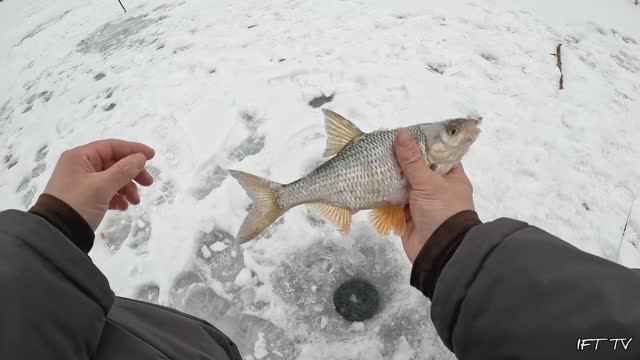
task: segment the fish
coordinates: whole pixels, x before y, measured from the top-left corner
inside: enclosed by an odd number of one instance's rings
[[[408,204],[409,196],[408,184],[395,157],[393,147],[394,140],[400,128],[365,133],[350,121],[334,111],[323,108],[327,139],[324,156],[330,158],[303,177],[288,184],[277,183],[239,170],[229,170],[230,175],[239,182],[253,203],[237,234],[238,243],[243,243],[253,240],[288,210],[305,203],[318,215],[336,226],[343,235],[349,234],[353,214],[361,210],[371,209],[370,221],[380,234],[387,235],[392,231],[401,237],[405,231],[404,206]],[[468,116],[429,123],[423,123],[407,127],[420,149],[422,157],[434,172],[443,175],[456,166],[480,133],[481,117]]]

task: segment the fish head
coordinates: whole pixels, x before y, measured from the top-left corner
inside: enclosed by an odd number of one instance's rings
[[[420,125],[420,128],[425,135],[427,142],[426,154],[429,162],[433,164],[444,163],[452,163],[461,159],[472,143],[476,140],[480,133],[479,126],[483,118],[479,117],[467,117],[465,118],[456,118],[434,123]]]
[[[454,148],[470,146],[477,138],[481,132],[479,126],[482,120],[482,117],[468,117],[466,118],[459,118],[443,121],[442,126],[439,133],[440,139],[444,145]]]

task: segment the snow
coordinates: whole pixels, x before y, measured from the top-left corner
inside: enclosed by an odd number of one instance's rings
[[[225,249],[229,246],[224,243],[219,241],[211,245],[210,246],[211,251],[218,252],[225,250]],[[233,253],[232,256],[234,256]]]
[[[267,350],[267,346],[264,338],[264,334],[262,333],[258,334],[259,338],[258,340],[255,344],[254,350],[254,354],[255,358],[259,360],[264,358],[269,354]]]
[[[320,328],[324,330],[326,327],[328,323],[328,318],[326,316],[322,316],[321,319],[320,324]]]
[[[365,330],[365,324],[362,322],[353,322],[351,325],[351,330],[355,332],[361,332]]]
[[[206,245],[202,245],[201,249],[202,255],[205,259],[209,259],[207,258],[211,257],[211,252],[207,246]]]
[[[346,116],[365,131],[431,121],[473,113],[483,115],[482,134],[465,159],[465,168],[474,186],[476,208],[485,222],[503,216],[518,218],[545,229],[584,250],[628,266],[640,266],[639,142],[640,121],[640,8],[625,0],[510,1],[332,0],[321,2],[283,1],[123,1],[129,12],[123,15],[116,1],[72,0],[63,2],[6,0],[0,3],[0,130],[0,196],[3,208],[27,209],[43,189],[61,151],[96,139],[114,137],[144,142],[154,147],[159,155],[148,165],[156,183],[141,192],[142,204],[124,213],[110,212],[100,228],[90,257],[107,276],[116,294],[165,304],[202,317],[229,333],[247,358],[343,359],[404,357],[454,359],[439,339],[429,319],[429,302],[408,285],[410,267],[397,238],[376,236],[364,213],[355,215],[351,235],[343,239],[333,227],[313,217],[302,207],[290,211],[255,242],[237,246],[234,238],[250,202],[237,182],[228,176],[227,168],[243,170],[283,183],[293,181],[321,162],[325,138],[319,103]],[[381,291],[382,311],[361,325],[351,325],[336,315],[330,297],[339,283],[355,276],[363,276]],[[566,90],[560,91],[554,51],[561,42]],[[257,351],[260,343],[269,344],[269,353]],[[631,213],[626,232],[622,235],[629,209]]]
[[[401,336],[399,340],[398,348],[393,358],[393,360],[402,360],[413,359],[415,355],[415,351],[410,345],[404,336]]]
[[[252,276],[251,271],[247,268],[243,268],[237,276],[234,282],[237,286],[242,287],[247,286],[251,284]]]

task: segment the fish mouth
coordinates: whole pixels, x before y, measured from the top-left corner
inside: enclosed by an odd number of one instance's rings
[[[472,143],[478,138],[481,132],[482,131],[478,128],[475,128],[473,132],[473,133],[468,136],[465,137],[465,143],[471,144]]]

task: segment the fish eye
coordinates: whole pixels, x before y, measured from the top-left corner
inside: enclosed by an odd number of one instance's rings
[[[451,128],[448,130],[448,134],[451,136],[457,135],[459,133],[459,129],[457,128]]]

